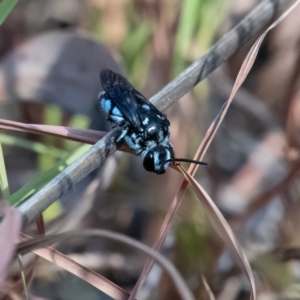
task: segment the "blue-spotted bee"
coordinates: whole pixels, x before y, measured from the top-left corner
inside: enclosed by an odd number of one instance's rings
[[[100,105],[107,114],[107,119],[118,126],[121,131],[120,135],[117,137],[116,142],[124,140],[131,149],[135,151],[136,155],[141,155],[143,159],[143,166],[147,171],[159,174],[164,174],[171,162],[180,161],[187,161],[200,164],[206,163],[183,159],[178,159],[174,157],[173,145],[169,142],[170,132],[170,123],[166,115],[161,112],[147,99],[132,86],[126,78],[108,69],[102,69],[100,73],[100,80],[104,91],[99,94]]]

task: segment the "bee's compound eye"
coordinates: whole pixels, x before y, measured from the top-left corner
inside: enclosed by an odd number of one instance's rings
[[[150,172],[154,172],[155,167],[154,164],[154,156],[152,151],[149,151],[145,156],[143,161],[143,165],[146,170]]]

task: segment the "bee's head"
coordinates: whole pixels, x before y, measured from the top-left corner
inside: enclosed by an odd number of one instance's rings
[[[155,147],[146,152],[144,156],[143,163],[144,168],[148,171],[150,172],[154,172],[158,174],[162,174],[166,172],[166,171],[169,166],[170,162],[174,157],[174,153],[173,149],[171,145],[159,145]]]

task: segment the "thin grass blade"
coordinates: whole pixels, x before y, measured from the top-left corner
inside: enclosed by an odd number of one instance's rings
[[[8,201],[8,200],[10,196],[9,186],[6,169],[4,157],[1,143],[0,144],[0,186],[2,194],[4,201]]]
[[[31,124],[27,124],[19,122],[2,119],[0,119],[0,129],[10,130],[17,131],[32,133],[37,134],[47,134],[53,136],[60,137],[71,140],[84,143],[94,144],[106,135],[106,132],[96,131],[98,130],[84,129],[78,129],[69,127],[49,125]]]
[[[3,23],[11,12],[15,6],[18,2],[18,0],[3,0],[0,4],[0,25],[4,24]]]
[[[58,148],[38,142],[29,141],[25,139],[5,134],[0,134],[0,143],[1,143],[8,146],[13,146],[22,148],[33,151],[33,152],[38,153],[51,155],[51,156],[59,158],[63,158],[67,156],[68,152]]]
[[[9,204],[13,206],[16,206],[20,204],[25,200],[34,194],[40,189],[47,183],[56,176],[73,162],[81,156],[90,149],[91,145],[82,145],[75,151],[70,155],[56,164],[50,169],[37,175],[37,176],[28,182],[24,185],[17,191],[8,198]]]
[[[256,290],[254,278],[249,262],[236,238],[233,232],[223,216],[213,201],[210,197],[197,181],[186,171],[179,165],[178,168],[189,182],[191,185],[199,200],[203,206],[206,214],[211,224],[225,244],[231,251],[239,264],[241,268],[250,281],[251,289],[252,294],[251,299],[256,299]]]
[[[248,54],[240,70],[229,98],[224,104],[220,112],[210,126],[193,159],[195,160],[202,161],[206,152],[218,129],[237,91],[244,81],[252,67],[262,41],[267,33],[278,24],[298,5],[300,1],[297,1],[267,29],[254,44]],[[185,191],[189,184],[187,180],[184,180],[181,185],[177,194],[173,200],[157,236],[152,249],[156,251],[160,251],[170,230],[172,222],[180,206]],[[131,293],[129,300],[133,300],[137,296],[138,291],[145,281],[154,263],[153,259],[148,258],[145,264],[142,272],[136,284]],[[194,176],[200,165],[191,164],[187,172],[192,176]],[[256,298],[256,295],[252,296]]]
[[[45,247],[45,246],[71,238],[85,236],[98,236],[107,238],[124,243],[144,252],[154,258],[157,262],[169,275],[172,279],[176,288],[182,299],[188,300],[192,300],[194,299],[193,295],[185,283],[182,277],[171,263],[165,258],[161,254],[157,253],[147,246],[140,242],[121,234],[112,232],[107,230],[99,229],[88,229],[83,231],[70,232],[56,235],[39,237],[25,242],[20,243],[18,247],[18,254],[24,254],[28,252],[37,248]],[[86,278],[82,278],[88,282],[90,282]],[[102,284],[102,281],[98,283]]]

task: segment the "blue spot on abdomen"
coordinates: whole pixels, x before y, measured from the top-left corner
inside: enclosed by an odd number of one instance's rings
[[[101,100],[101,105],[104,110],[108,113],[110,112],[111,108],[112,105],[111,100],[103,98]]]

